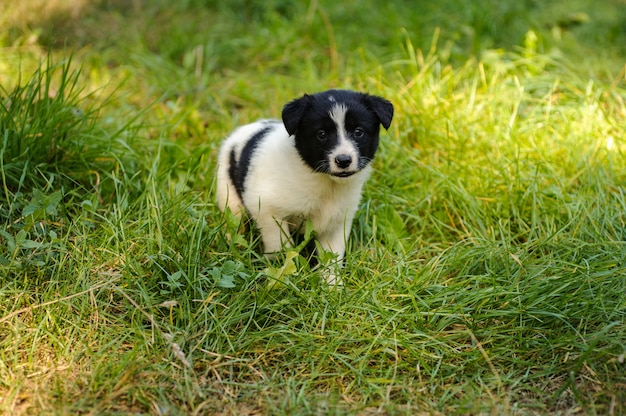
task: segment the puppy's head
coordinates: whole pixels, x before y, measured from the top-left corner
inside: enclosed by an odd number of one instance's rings
[[[362,93],[343,90],[330,90],[312,95],[305,95],[288,103],[283,109],[282,118],[287,132],[295,137],[295,146],[301,157],[314,171],[325,173],[339,178],[351,176],[366,167],[373,158],[378,146],[380,124],[388,130],[393,116],[393,105],[383,98]]]

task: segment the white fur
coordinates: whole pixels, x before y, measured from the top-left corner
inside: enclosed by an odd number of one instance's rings
[[[316,233],[316,238],[324,249],[336,253],[339,262],[344,258],[346,241],[350,233],[351,225],[361,197],[362,186],[372,170],[369,165],[346,179],[324,173],[314,172],[300,157],[295,147],[294,137],[289,135],[280,121],[257,121],[237,129],[224,142],[219,152],[217,180],[217,199],[219,207],[223,210],[227,207],[237,215],[247,211],[260,229],[266,255],[270,256],[291,244],[290,235],[305,220],[310,220]],[[249,167],[242,202],[229,175],[230,154],[234,147],[237,160],[244,145],[256,133],[269,125],[273,126],[254,151]],[[342,106],[335,106],[331,114],[344,136],[338,148],[331,153],[330,158],[339,153],[351,154],[356,167],[358,152],[345,137],[343,119],[346,109]],[[335,275],[331,274],[328,278],[329,283],[334,283]]]
[[[358,167],[358,152],[353,144],[348,140],[345,125],[345,118],[347,110],[345,105],[337,104],[330,110],[329,115],[337,127],[337,131],[340,141],[339,145],[328,155],[331,162],[334,160],[337,155],[344,154],[351,156],[351,161],[350,165],[342,169],[337,167],[335,163],[330,163],[331,172],[338,173],[344,171],[355,171]]]

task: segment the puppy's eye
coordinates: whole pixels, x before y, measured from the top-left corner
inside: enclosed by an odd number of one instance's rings
[[[354,137],[358,138],[362,138],[365,134],[365,131],[361,128],[359,127],[355,129],[353,133]]]
[[[323,142],[327,140],[327,134],[325,130],[318,130],[317,134],[317,138],[318,140]]]

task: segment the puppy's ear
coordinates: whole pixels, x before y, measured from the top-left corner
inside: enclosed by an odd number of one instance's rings
[[[369,95],[365,95],[364,100],[367,106],[377,117],[384,128],[388,129],[391,123],[393,117],[394,109],[392,103],[387,100],[377,96]]]
[[[303,116],[309,105],[310,99],[309,95],[306,94],[302,97],[294,100],[285,105],[282,112],[282,119],[285,127],[289,135],[293,135],[296,131],[299,124]]]

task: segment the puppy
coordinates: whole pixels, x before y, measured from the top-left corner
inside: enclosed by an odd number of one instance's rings
[[[237,128],[223,143],[218,155],[217,200],[221,210],[228,208],[237,215],[247,212],[254,220],[261,234],[265,255],[271,257],[284,248],[292,245],[291,234],[301,229],[302,222],[310,220],[321,247],[336,254],[339,263],[345,255],[345,246],[360,199],[363,185],[372,170],[370,164],[378,148],[380,124],[388,130],[393,116],[393,105],[381,97],[345,90],[330,90],[295,99],[284,106],[281,120],[263,120]],[[334,272],[326,277],[330,284],[337,283]]]

